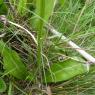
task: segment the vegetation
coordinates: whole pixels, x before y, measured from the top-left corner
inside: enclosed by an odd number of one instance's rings
[[[94,67],[95,57],[94,59],[95,54],[94,50],[95,44],[95,20],[95,0],[0,0],[0,95],[77,95],[94,95],[95,93],[94,88],[95,90],[95,83],[94,79],[95,75],[95,65]],[[78,48],[74,47],[77,46]]]

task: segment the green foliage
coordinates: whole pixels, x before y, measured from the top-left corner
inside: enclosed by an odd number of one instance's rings
[[[59,3],[62,5],[64,5],[65,0],[59,0]]]
[[[0,0],[0,6],[3,2],[3,0]]]
[[[86,66],[82,63],[81,63],[70,59],[62,62],[54,63],[54,64],[50,66],[50,68],[46,73],[46,82],[57,82],[64,81],[68,80],[77,75],[85,73],[87,70]]]
[[[2,54],[3,60],[3,64],[4,68],[6,71],[6,72],[15,77],[19,79],[25,79],[28,73],[26,68],[24,64],[23,64],[21,59],[18,54],[18,53],[13,50],[10,49],[12,48],[7,47],[3,41],[0,41],[0,53]]]
[[[5,81],[1,78],[0,79],[0,92],[5,92],[6,90],[6,85]]]
[[[12,82],[9,83],[8,95],[13,95],[12,88]]]
[[[43,33],[44,35],[43,30],[43,26],[48,22],[49,18],[51,15],[53,11],[54,5],[54,1],[56,0],[36,0],[35,3],[35,14],[33,14],[37,17],[35,18],[31,21],[32,25],[32,27],[33,27],[39,32],[37,32],[38,46],[38,55],[37,53],[38,56],[37,63],[40,64],[42,60],[42,56],[41,58],[42,54],[41,55],[42,50],[41,52],[42,48],[43,44],[42,46],[43,40]]]
[[[36,4],[35,5],[36,7],[35,12],[36,16],[35,14],[36,18],[30,22],[34,24],[33,25],[36,29],[37,27],[37,23],[39,22],[39,18],[40,19],[46,23],[44,24],[48,23],[48,21],[50,17],[52,14],[54,7],[55,0],[44,0],[44,6],[41,10],[42,5],[41,7],[41,1],[43,0],[36,0],[35,2]],[[44,16],[42,17],[41,17],[40,13],[41,15],[41,11]]]
[[[56,0],[45,0],[45,14],[44,19],[47,23],[49,19],[53,12],[55,1]]]
[[[27,0],[19,0],[19,2],[17,7],[18,13],[21,15],[19,16],[24,16],[25,15],[27,11],[26,12],[27,6]]]
[[[6,4],[2,1],[4,0],[0,0],[0,15],[6,15],[8,10]]]
[[[78,90],[77,93],[81,87],[85,85],[89,82],[89,83],[93,80],[94,83],[94,71],[92,76],[90,73],[89,76],[87,75],[81,78],[83,80],[79,81],[77,80],[80,78],[74,77],[83,73],[87,72],[87,68],[83,62],[84,62],[83,58],[76,52],[74,50],[67,46],[67,44],[60,41],[60,39],[50,37],[51,35],[48,31],[48,34],[44,28],[45,24],[49,23],[55,27],[58,31],[64,33],[64,35],[85,49],[89,52],[94,56],[95,56],[95,52],[93,52],[95,47],[95,41],[94,43],[95,37],[94,38],[95,24],[95,11],[94,13],[95,7],[95,0],[88,0],[89,2],[82,14],[81,13],[85,3],[85,0],[10,0],[10,2],[14,8],[16,13],[15,18],[11,11],[7,12],[9,10],[11,10],[5,6],[7,5],[2,1],[4,0],[0,0],[0,15],[4,14],[8,14],[7,18],[22,25],[26,28],[31,31],[33,30],[37,32],[37,34],[33,32],[36,37],[37,37],[38,45],[35,45],[31,39],[31,38],[26,35],[28,34],[23,34],[24,32],[22,29],[9,25],[9,27],[5,27],[5,25],[0,31],[6,32],[5,38],[0,38],[1,39],[6,39],[12,47],[13,45],[13,50],[9,47],[2,41],[0,39],[0,52],[1,56],[0,63],[5,68],[1,68],[2,73],[4,69],[4,73],[0,75],[6,74],[4,75],[8,74],[14,77],[9,84],[8,95],[10,95],[15,94],[12,92],[14,85],[13,86],[14,82],[18,82],[19,81],[14,78],[20,79],[25,81],[25,83],[30,82],[34,83],[33,85],[37,84],[38,83],[42,83],[42,78],[44,77],[40,74],[43,72],[45,77],[43,83],[52,83],[63,82],[68,81],[67,83],[72,82],[69,87],[69,91],[67,90],[68,86],[67,85],[65,89],[61,87],[62,91],[64,90],[64,95],[66,91],[67,91],[66,95],[68,94],[72,95],[76,95],[75,90]],[[19,32],[19,34],[21,38],[20,41],[24,44],[20,47],[22,48],[17,49],[13,43],[17,41],[16,46],[19,46],[19,42],[16,38],[10,41],[10,39],[7,39],[7,32],[5,31],[15,32],[15,31]],[[46,63],[52,63],[48,69]],[[60,57],[61,55],[63,59],[63,61],[59,62]],[[66,56],[66,58],[72,58],[64,61],[64,56]],[[88,89],[86,86],[85,86],[81,91]],[[18,89],[23,93],[25,91],[20,90],[18,85],[17,88]],[[1,83],[0,84],[4,84],[3,78]],[[11,77],[7,76],[5,76],[9,79],[11,79]],[[22,56],[22,60],[19,55],[20,53]],[[71,88],[72,84],[76,87],[74,88],[73,87]],[[57,1],[56,6],[55,8],[55,1]],[[3,91],[1,89],[1,93],[2,92],[6,91],[3,89]],[[23,18],[21,22],[19,18]],[[30,64],[26,64],[27,66],[23,63],[28,63]],[[14,51],[16,49],[18,52]],[[30,72],[27,71],[28,68]],[[73,90],[73,94],[72,93],[71,89],[72,90]],[[32,23],[32,26],[29,24]],[[29,91],[32,88],[30,87]],[[79,88],[77,89],[76,88],[77,86]],[[79,60],[77,61],[73,61],[75,60]],[[61,94],[57,94],[55,95],[59,95]],[[94,84],[92,85],[95,87]],[[93,78],[90,77],[93,76]],[[39,64],[34,64],[37,63]],[[24,80],[26,79],[27,81]]]
[[[39,64],[40,67],[42,61],[42,54],[41,53],[42,52],[42,43],[43,41],[42,41],[43,25],[44,25],[44,23],[43,20],[42,20],[44,17],[45,16],[45,1],[43,0],[36,1],[37,7],[36,7],[36,12],[38,12],[40,18],[41,17],[41,19],[38,19],[37,23],[36,23],[36,28],[38,32],[37,32],[37,38],[39,39],[37,41],[38,41],[38,47],[37,47],[38,52],[37,52],[37,57],[38,57],[37,62]],[[37,8],[37,7],[39,7]],[[42,11],[43,10],[43,11]]]

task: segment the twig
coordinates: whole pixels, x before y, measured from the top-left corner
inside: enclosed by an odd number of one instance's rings
[[[36,45],[38,45],[37,42],[37,41],[33,34],[28,30],[22,26],[9,20],[4,16],[6,15],[1,15],[0,17],[0,21],[1,21],[5,24],[9,23],[10,24],[11,24],[25,31],[27,32],[25,33],[27,33],[31,36],[34,41]]]
[[[4,33],[0,35],[0,38],[3,38],[4,37],[6,33]]]
[[[73,42],[71,41],[63,35],[61,34],[63,33],[60,33],[54,29],[54,28],[49,25],[50,26],[46,26],[46,28],[50,30],[51,33],[60,38],[61,36],[61,40],[67,42],[69,46],[76,50],[78,52],[87,60],[91,63],[95,63],[95,58],[89,54],[84,50],[82,49],[77,45]],[[7,19],[5,16],[0,16],[0,20],[2,20],[5,24],[6,22],[15,26],[19,28],[20,28],[28,33],[32,38],[37,45],[38,45],[37,41],[33,34],[28,30],[22,26],[13,22],[12,22],[8,20]]]
[[[47,95],[52,95],[51,89],[50,86],[48,86],[46,87],[47,93]]]
[[[95,64],[95,58],[89,54],[84,50],[77,45],[66,37],[61,33],[60,33],[51,26],[50,25],[45,27],[48,29],[49,29],[50,32],[56,36],[60,38],[62,39],[60,40],[67,42],[68,45],[78,52],[90,63],[91,63]]]
[[[28,30],[22,26],[13,22],[12,22],[8,20],[8,24],[9,23],[20,28],[28,33],[32,38],[37,45],[37,41],[33,34]]]

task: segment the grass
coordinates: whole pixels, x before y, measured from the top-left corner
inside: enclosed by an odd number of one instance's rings
[[[4,40],[4,42],[19,54],[21,58],[23,63],[24,63],[28,70],[29,73],[34,72],[32,76],[31,76],[34,80],[31,79],[27,81],[25,80],[20,80],[16,79],[7,73],[3,72],[4,68],[0,68],[0,70],[4,73],[2,74],[1,74],[6,82],[8,87],[7,91],[3,94],[2,95],[12,95],[16,95],[16,93],[19,95],[33,95],[31,94],[38,95],[43,95],[47,93],[47,95],[51,95],[50,90],[51,89],[52,95],[94,95],[95,93],[95,80],[94,82],[95,74],[94,65],[90,66],[90,71],[87,73],[77,76],[66,81],[62,82],[47,84],[43,84],[42,81],[46,74],[46,70],[47,68],[51,69],[51,64],[52,64],[68,59],[66,58],[71,58],[76,59],[80,61],[84,61],[85,59],[78,53],[70,47],[68,46],[66,42],[64,42],[60,41],[60,38],[53,37],[51,33],[47,33],[49,32],[43,28],[43,27],[45,23],[47,24],[48,22],[46,17],[46,21],[44,18],[45,14],[45,0],[39,0],[40,2],[39,8],[40,13],[38,15],[37,13],[26,8],[22,8],[19,4],[18,8],[23,9],[18,11],[23,12],[24,16],[20,16],[18,12],[16,9],[16,14],[15,18],[13,13],[13,16],[9,8],[9,17],[10,13],[13,18],[14,19],[8,18],[12,21],[25,28],[25,29],[23,29],[13,26],[15,25],[6,26],[0,29],[0,31],[2,31],[7,34],[2,38],[0,38],[0,39]],[[95,12],[94,14],[95,8],[95,1],[93,0],[89,0],[85,1],[81,0],[64,0],[64,4],[60,6],[60,3],[57,3],[53,12],[49,20],[49,23],[57,30],[81,47],[93,56],[95,56],[94,47],[95,49],[95,32],[95,21],[94,23],[95,17]],[[38,45],[37,46],[31,37],[31,36],[26,33],[28,29],[29,33],[32,30],[31,35],[33,34],[37,40]],[[36,30],[32,23],[36,24]],[[36,14],[33,16],[31,18],[30,14]],[[37,23],[35,19],[36,15],[37,17]],[[0,60],[0,63],[4,63],[2,62],[4,61]],[[27,6],[23,4],[24,7],[26,7]],[[47,87],[49,85],[50,89]],[[2,59],[2,57],[0,57],[0,59]],[[33,1],[32,4],[34,3]]]
[[[94,56],[95,56],[94,52],[95,42],[93,42],[94,40],[94,24],[92,24],[95,18],[94,17],[94,6],[95,2],[93,1],[87,5],[84,11],[84,6],[86,5],[82,5],[80,2],[80,0],[76,1],[76,2],[72,0],[70,5],[70,3],[69,2],[67,7],[64,6],[60,8],[59,6],[57,9],[58,10],[54,12],[53,22],[52,22],[54,27],[59,31],[60,31],[69,38],[75,42],[87,51]],[[87,73],[87,75],[83,75],[83,77],[81,76],[73,79],[69,81],[62,84],[63,83],[61,83],[55,87],[53,87],[54,95],[63,95],[64,92],[64,95],[93,95],[95,94],[94,89],[95,86],[93,81],[94,71],[90,73]],[[61,44],[64,48],[61,48],[59,49],[64,51],[64,49],[65,49],[65,54],[66,52],[67,56],[71,57],[78,56],[76,57],[80,56],[79,54],[72,50],[71,49],[70,47],[66,46],[63,43]],[[60,46],[60,44],[57,43],[58,46]],[[59,85],[59,90],[58,88]],[[63,52],[62,53],[63,55]]]

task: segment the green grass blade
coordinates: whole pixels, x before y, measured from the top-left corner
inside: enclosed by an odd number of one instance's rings
[[[0,79],[0,93],[7,91],[6,90],[6,85],[5,81],[1,78]]]
[[[24,16],[26,14],[27,4],[27,0],[19,0],[19,2],[17,7],[18,13],[21,15],[19,16]]]
[[[8,95],[13,95],[12,88],[12,82],[9,83]]]

